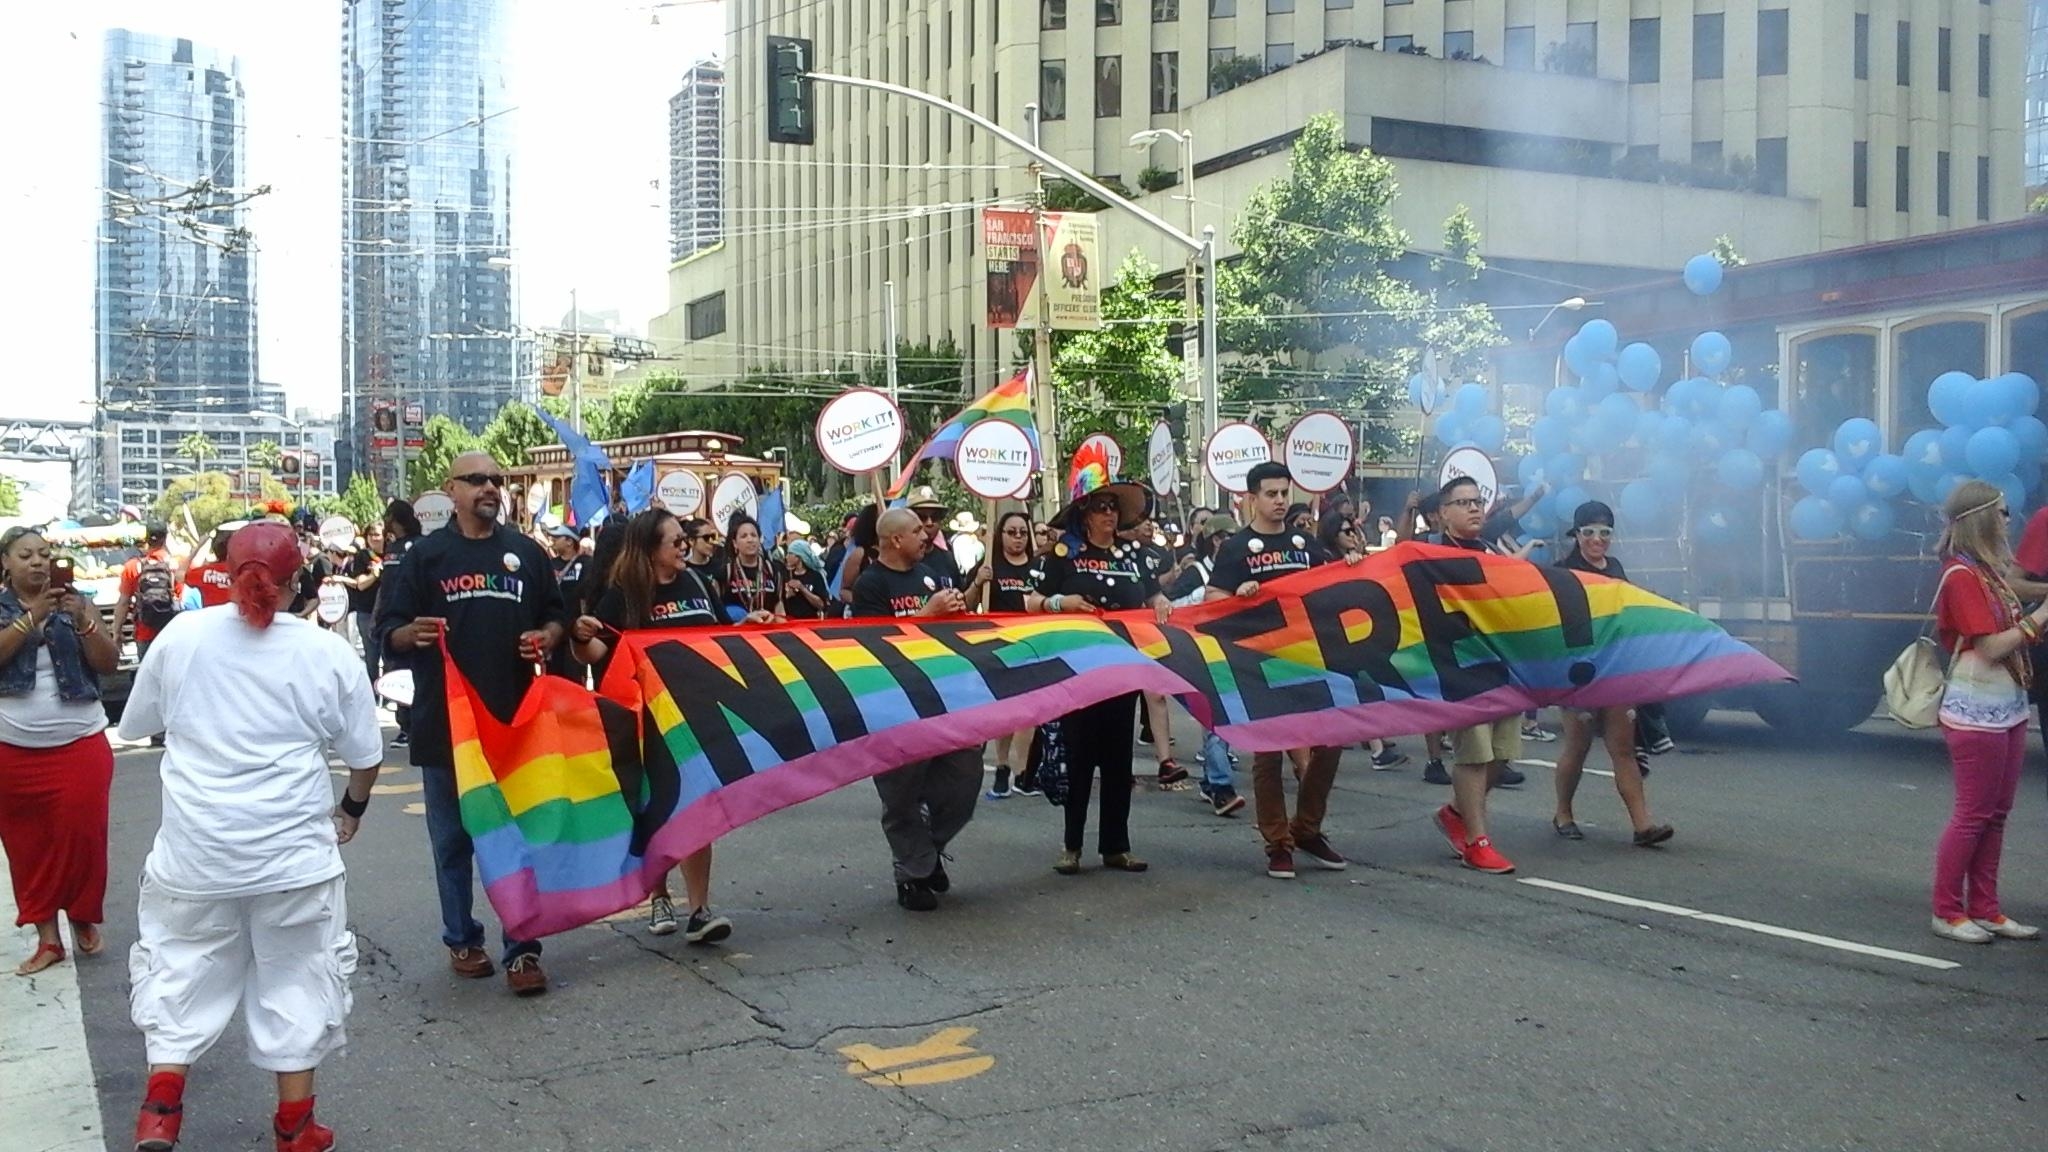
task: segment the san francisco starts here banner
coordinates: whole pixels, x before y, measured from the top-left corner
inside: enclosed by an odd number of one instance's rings
[[[641,902],[667,868],[725,833],[766,815],[892,768],[1051,720],[1093,702],[1141,689],[1173,695],[1238,750],[1274,750],[1456,728],[1541,706],[1624,706],[1789,677],[1783,669],[1701,617],[1632,585],[1468,551],[1407,543],[1355,565],[1331,565],[1268,584],[1257,596],[1178,610],[1163,627],[1149,611],[1090,616],[994,616],[633,633],[622,641],[600,696],[558,677],[537,680],[509,725],[496,720],[449,665],[450,716],[464,823],[473,836],[488,895],[511,936],[530,939],[575,927]]]

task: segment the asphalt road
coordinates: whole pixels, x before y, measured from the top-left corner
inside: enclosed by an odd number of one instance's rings
[[[1939,741],[1876,722],[1837,742],[1798,748],[1750,719],[1720,713],[1703,737],[1655,763],[1651,800],[1679,835],[1665,850],[1636,850],[1609,780],[1588,776],[1577,811],[1590,839],[1570,844],[1550,834],[1551,772],[1495,799],[1495,843],[1521,866],[1514,878],[1459,869],[1428,819],[1447,791],[1347,754],[1328,828],[1354,867],[1271,881],[1248,817],[1218,821],[1188,793],[1139,795],[1133,825],[1150,874],[1053,875],[1058,815],[1040,799],[985,802],[955,847],[954,892],[936,915],[896,908],[872,789],[858,785],[739,831],[718,846],[715,901],[738,925],[722,948],[649,936],[636,916],[550,939],[551,995],[516,1002],[499,982],[454,980],[442,950],[413,772],[392,771],[349,857],[352,913],[363,945],[348,1052],[322,1069],[320,1113],[355,1150],[968,1149],[1914,1149],[2037,1145],[2048,1130],[2048,944],[1953,945],[1927,932],[1930,855],[1950,799]],[[140,1039],[127,1020],[124,963],[133,912],[110,924],[111,954],[79,966],[84,1025],[109,1148],[125,1150],[143,1076]],[[271,1086],[243,1058],[239,1024],[194,1075],[183,1146],[198,1152],[266,1148]],[[2048,833],[2038,744],[2006,844],[2003,892],[2016,919],[2048,922]],[[152,752],[122,751],[115,780],[112,906],[128,909],[158,814]]]

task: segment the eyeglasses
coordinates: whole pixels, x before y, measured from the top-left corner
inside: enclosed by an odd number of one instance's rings
[[[1597,525],[1589,525],[1576,528],[1576,534],[1581,538],[1587,538],[1599,540],[1609,540],[1614,534],[1614,530],[1611,526]]]
[[[689,536],[687,539],[693,542],[706,541],[715,541],[718,537],[713,533],[700,533]]]
[[[1118,510],[1118,503],[1112,499],[1107,500],[1095,501],[1084,505],[1084,511],[1091,513]]]
[[[943,517],[943,513],[938,511],[933,511],[921,510],[916,513],[920,521],[926,523],[936,523]]]
[[[1023,529],[1006,529],[1002,530],[1002,535],[1009,537],[1024,537],[1030,534]]]
[[[475,487],[490,486],[504,488],[508,478],[502,473],[485,473],[479,472],[451,476],[450,479]]]
[[[1450,508],[1482,508],[1485,502],[1481,499],[1476,497],[1446,500],[1441,502],[1441,507]]]

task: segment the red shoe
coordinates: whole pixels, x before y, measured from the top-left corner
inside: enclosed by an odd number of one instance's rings
[[[146,1097],[139,1111],[134,1146],[137,1152],[170,1152],[178,1142],[182,1120],[182,1100],[183,1077],[166,1071],[151,1076]]]
[[[1436,811],[1434,818],[1436,824],[1449,842],[1454,858],[1464,860],[1467,832],[1464,821],[1453,805],[1446,804]]]
[[[281,1128],[274,1126],[276,1152],[328,1152],[335,1147],[335,1136],[333,1130],[316,1122],[309,1113],[290,1133]]]
[[[1514,872],[1515,865],[1494,849],[1488,837],[1482,837],[1467,845],[1461,859],[1466,867],[1490,874],[1505,874]]]

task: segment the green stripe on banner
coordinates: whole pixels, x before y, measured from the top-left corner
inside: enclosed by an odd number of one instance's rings
[[[531,843],[585,843],[604,839],[631,830],[632,816],[618,793],[582,802],[557,799],[546,801],[513,818],[498,788],[494,786],[465,792],[461,798],[463,826],[475,837],[486,834],[513,822]]]

